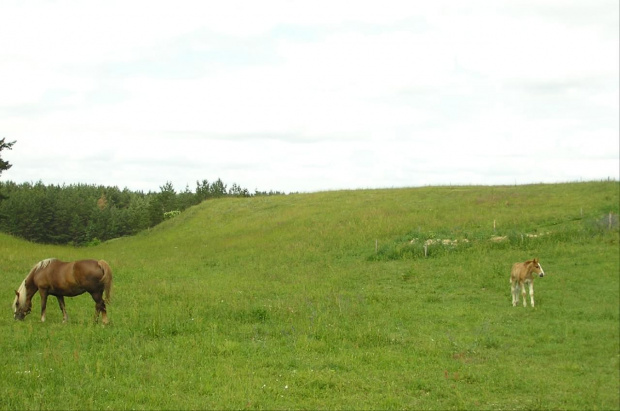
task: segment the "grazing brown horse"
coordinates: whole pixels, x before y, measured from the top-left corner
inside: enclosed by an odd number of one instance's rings
[[[523,306],[526,307],[526,293],[525,286],[529,284],[529,290],[531,305],[534,308],[534,288],[533,284],[534,280],[534,274],[538,274],[542,278],[545,274],[539,262],[538,258],[520,263],[515,263],[512,268],[510,281],[511,285],[512,301],[512,305],[516,306],[519,299],[518,295],[520,288],[523,300]]]
[[[109,303],[112,284],[112,272],[108,264],[103,260],[83,260],[72,262],[65,262],[55,259],[46,259],[36,264],[15,292],[16,296],[13,303],[14,319],[22,320],[30,313],[32,304],[31,300],[38,290],[41,298],[41,321],[45,321],[46,304],[48,295],[56,296],[63,315],[63,323],[68,319],[65,307],[64,296],[71,297],[89,292],[96,304],[95,321],[97,321],[101,312],[103,325],[108,323],[105,302]]]

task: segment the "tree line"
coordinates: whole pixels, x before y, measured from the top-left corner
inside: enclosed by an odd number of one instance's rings
[[[229,188],[219,179],[213,182],[205,180],[197,181],[194,192],[187,186],[183,191],[177,192],[170,181],[160,187],[160,191],[147,193],[114,187],[81,184],[73,185],[46,185],[41,182],[29,183],[0,182],[0,192],[2,196],[0,203],[0,231],[35,242],[54,244],[88,245],[124,236],[132,235],[161,223],[165,219],[175,216],[184,210],[205,200],[223,197],[246,197],[262,195],[278,195],[283,193],[275,191],[251,193],[246,189],[234,184]]]

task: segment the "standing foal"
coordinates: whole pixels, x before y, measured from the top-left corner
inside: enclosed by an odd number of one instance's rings
[[[511,285],[512,299],[512,305],[516,306],[519,299],[518,295],[520,288],[523,299],[523,306],[526,307],[526,293],[525,286],[529,284],[529,290],[531,305],[534,308],[534,289],[533,285],[534,279],[534,273],[538,274],[541,278],[545,275],[544,271],[539,263],[539,261],[536,257],[534,260],[530,260],[522,263],[515,263],[512,268],[510,281]]]

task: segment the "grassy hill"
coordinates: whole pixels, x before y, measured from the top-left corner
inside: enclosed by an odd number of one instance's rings
[[[620,267],[618,219],[620,186],[616,181],[565,184],[493,187],[433,187],[402,189],[342,191],[269,197],[210,200],[147,232],[88,248],[43,246],[0,235],[0,272],[6,312],[1,318],[0,401],[1,409],[393,409],[520,409],[543,408],[578,409],[620,409],[619,288]],[[108,327],[92,324],[94,304],[88,295],[67,299],[69,323],[65,324],[53,298],[49,300],[46,323],[39,323],[39,298],[35,296],[32,314],[23,322],[13,321],[10,309],[14,291],[33,265],[48,256],[68,260],[84,258],[106,258],[114,271],[115,286]],[[511,307],[509,277],[511,264],[538,256],[548,276],[536,280],[536,308]]]

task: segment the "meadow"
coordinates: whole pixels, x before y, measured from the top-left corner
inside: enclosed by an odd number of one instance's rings
[[[279,196],[209,200],[152,229],[133,236],[82,248],[41,245],[0,234],[0,271],[4,313],[0,318],[0,409],[578,409],[599,410],[620,409],[620,251],[618,222],[620,185],[614,181],[487,187],[431,187],[396,189],[340,191]],[[114,292],[108,308],[111,325],[93,324],[94,304],[88,294],[66,300],[69,322],[64,324],[54,297],[49,299],[46,323],[39,322],[40,298],[33,298],[33,312],[22,322],[13,320],[11,308],[15,290],[35,263],[50,256],[66,260],[86,258],[106,259],[114,271]],[[547,276],[535,280],[536,307],[512,307],[509,280],[511,264],[538,256]]]

